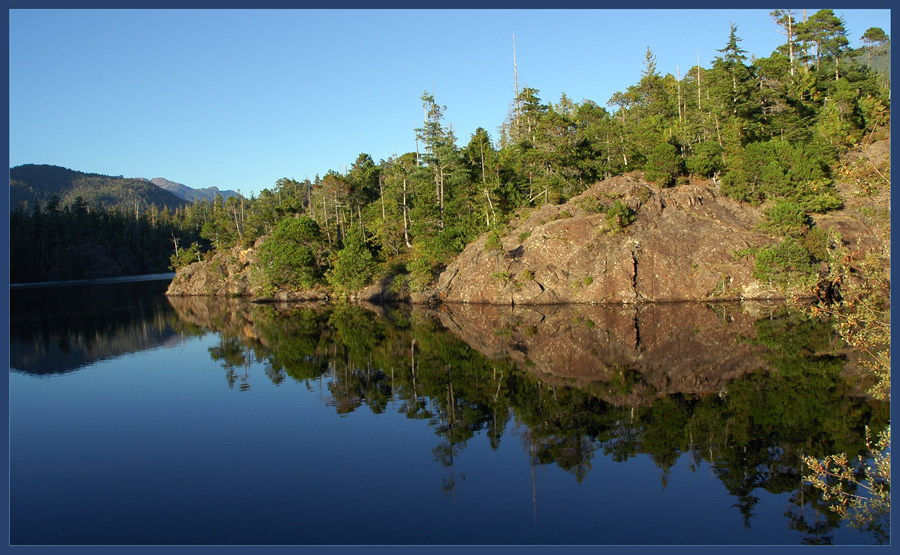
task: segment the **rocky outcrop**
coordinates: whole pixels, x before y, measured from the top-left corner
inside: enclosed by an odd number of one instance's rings
[[[252,296],[257,292],[253,286],[250,277],[251,266],[255,262],[254,249],[242,249],[236,247],[224,252],[218,252],[210,258],[206,260],[195,262],[178,270],[167,291],[167,295],[179,295],[194,296],[198,295],[229,296]]]
[[[260,302],[295,301],[319,301],[328,299],[328,292],[323,289],[297,291],[285,288],[273,291],[264,289],[254,275],[258,264],[257,246],[247,248],[235,247],[223,252],[218,252],[209,259],[193,263],[178,270],[165,294],[172,296],[200,296],[247,297]]]
[[[568,303],[628,303],[673,301],[773,299],[784,298],[786,294],[753,278],[753,258],[734,256],[739,250],[771,244],[774,240],[760,233],[755,227],[762,215],[761,210],[722,196],[711,181],[661,189],[644,182],[640,171],[601,182],[562,205],[542,207],[513,223],[501,240],[502,248],[491,247],[486,234],[472,243],[440,275],[433,294],[444,302],[530,305]],[[619,230],[608,223],[603,207],[611,205],[617,200],[627,205],[636,217],[630,225]],[[851,234],[867,234],[865,229],[853,229]]]

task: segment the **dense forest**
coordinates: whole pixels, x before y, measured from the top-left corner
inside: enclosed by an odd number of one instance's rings
[[[831,9],[801,16],[796,10],[773,10],[772,17],[785,34],[785,43],[765,58],[750,57],[742,48],[737,25],[723,31],[723,45],[709,67],[697,66],[673,74],[660,72],[648,47],[641,79],[601,105],[591,100],[573,101],[564,94],[557,102],[542,99],[538,89],[518,86],[507,117],[494,139],[481,127],[462,145],[443,116],[446,108],[427,90],[421,97],[425,118],[415,131],[417,150],[376,162],[369,154],[360,154],[349,169],[301,181],[284,178],[250,198],[206,201],[183,207],[125,207],[92,197],[40,201],[27,208],[16,205],[12,223],[13,281],[42,279],[55,270],[59,277],[82,277],[61,261],[80,256],[77,245],[108,234],[120,250],[136,258],[141,271],[157,271],[165,262],[176,268],[234,247],[257,247],[261,263],[258,278],[266,287],[307,289],[323,285],[338,293],[352,291],[383,275],[403,275],[411,287],[425,287],[447,263],[480,233],[501,229],[517,211],[544,204],[564,202],[603,178],[639,170],[658,187],[675,187],[692,179],[713,179],[723,194],[746,203],[767,206],[770,229],[784,238],[766,256],[814,259],[814,247],[806,240],[808,215],[841,208],[842,200],[833,188],[836,160],[846,150],[889,133],[889,73],[874,70],[889,56],[890,38],[878,27],[865,31],[862,50],[850,50],[847,29]],[[610,216],[627,222],[628,213]]]
[[[11,283],[129,275],[170,271],[172,253],[180,243],[202,241],[201,230],[211,214],[242,202],[236,193],[214,189],[195,190],[167,180],[162,184],[197,198],[192,202],[146,179],[79,172],[58,166],[29,164],[10,168],[11,225],[10,229]]]

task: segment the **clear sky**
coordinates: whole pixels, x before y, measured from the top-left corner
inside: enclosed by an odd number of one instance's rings
[[[589,98],[604,107],[612,94],[638,82],[647,46],[655,55],[660,73],[683,74],[699,61],[706,68],[727,41],[731,22],[735,23],[747,54],[765,58],[784,40],[767,9],[750,10],[457,10],[11,10],[9,14],[9,165],[32,163],[58,165],[81,171],[132,177],[162,177],[196,188],[215,186],[248,194],[272,187],[279,177],[307,178],[349,165],[364,151],[377,161],[415,149],[414,128],[422,123],[422,92],[433,90],[462,147],[478,127],[484,127],[495,141],[514,97],[513,35],[520,86],[536,87],[542,100],[556,102],[564,91],[574,102]],[[890,9],[834,11],[844,19],[852,47],[869,27],[880,27],[890,35]]]

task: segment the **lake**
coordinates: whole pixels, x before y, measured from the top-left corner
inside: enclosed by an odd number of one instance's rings
[[[11,289],[9,378],[10,534],[11,545],[263,545],[723,545],[868,544],[877,538],[847,526],[825,508],[816,491],[802,482],[801,454],[858,453],[864,448],[865,425],[882,430],[889,420],[889,405],[865,397],[866,383],[853,354],[843,349],[826,324],[774,304],[502,307],[458,305],[435,308],[313,304],[253,304],[241,299],[166,298],[166,280]]]

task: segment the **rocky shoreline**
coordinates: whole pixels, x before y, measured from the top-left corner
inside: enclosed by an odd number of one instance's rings
[[[414,304],[457,303],[508,305],[598,304],[636,304],[657,302],[774,300],[816,294],[813,289],[784,290],[754,278],[753,258],[735,255],[739,251],[773,244],[776,240],[758,231],[763,209],[734,201],[720,194],[712,181],[698,181],[670,188],[659,188],[646,182],[639,171],[601,181],[564,204],[543,206],[522,213],[498,235],[482,234],[446,267],[429,289],[411,292],[394,276],[384,277],[353,295],[353,300],[377,303],[406,302]],[[319,301],[332,298],[327,285],[306,291],[281,290],[267,294],[254,285],[253,275],[257,264],[256,248],[234,249],[178,270],[166,294],[174,296],[204,295],[246,297],[256,302]],[[857,213],[844,209],[817,218],[817,226],[838,230],[845,244],[864,250],[884,250],[886,239],[874,228],[864,223]],[[635,218],[629,225],[620,228],[610,223],[601,207],[617,202],[624,204]]]

